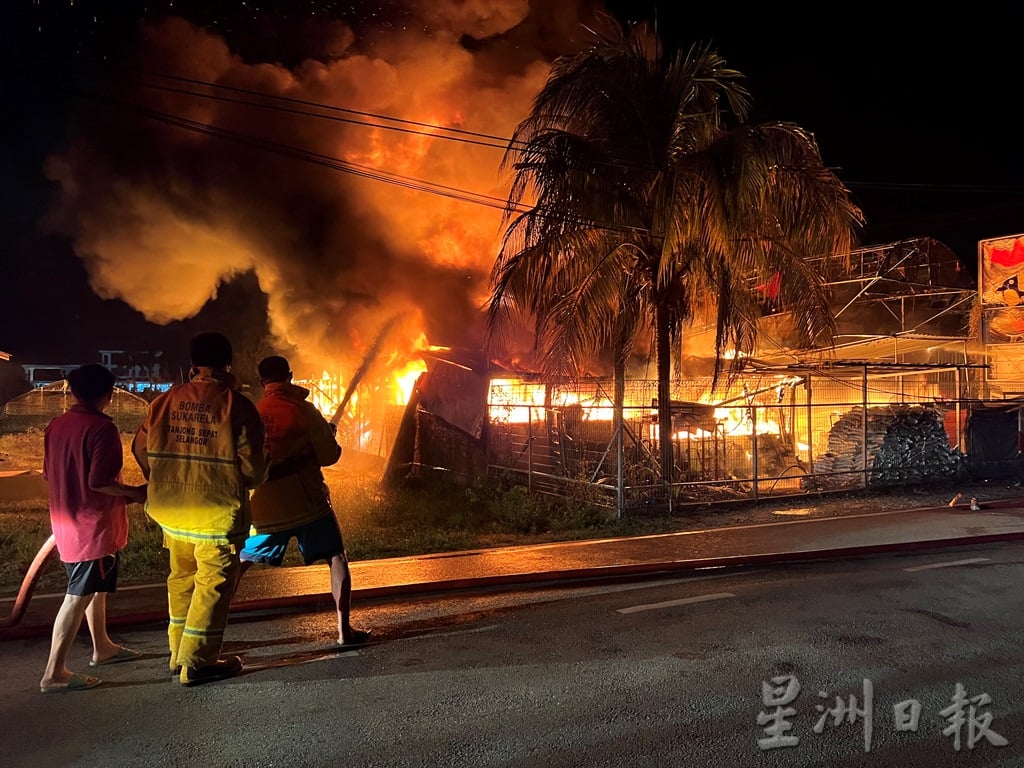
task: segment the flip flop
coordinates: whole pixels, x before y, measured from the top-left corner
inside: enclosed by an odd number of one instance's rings
[[[89,662],[89,667],[95,667],[131,661],[142,658],[143,654],[141,652],[121,646],[114,656],[102,660]]]
[[[71,677],[66,685],[40,686],[40,692],[44,694],[62,693],[85,690],[93,688],[101,684],[102,680],[96,677],[73,673]]]

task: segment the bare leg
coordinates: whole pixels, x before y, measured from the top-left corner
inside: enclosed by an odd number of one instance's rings
[[[120,646],[112,641],[108,634],[106,625],[107,613],[107,592],[97,592],[85,610],[85,616],[93,642],[93,651],[92,660],[96,662],[105,660],[114,657],[120,650]]]
[[[59,686],[67,684],[71,679],[72,673],[67,667],[67,656],[89,606],[95,596],[91,594],[86,596],[66,595],[55,619],[52,634],[50,653],[39,687]]]
[[[350,618],[351,588],[351,580],[347,561],[342,555],[335,555],[330,561],[331,592],[335,602],[338,619],[338,635],[340,643],[344,643],[351,633]]]
[[[343,644],[351,642],[361,636],[363,642],[366,638],[366,634],[353,629],[350,623],[351,601],[351,577],[347,559],[342,555],[335,555],[330,561],[331,590],[336,606],[338,618],[338,642]]]
[[[356,645],[368,642],[371,632],[353,628],[350,623],[352,581],[347,559],[344,555],[337,555],[330,559],[331,588],[332,594],[335,601],[338,618],[338,642],[342,645]]]

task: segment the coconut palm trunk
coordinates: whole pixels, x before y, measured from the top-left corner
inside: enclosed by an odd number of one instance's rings
[[[616,465],[616,517],[621,517],[625,507],[625,481],[624,420],[625,398],[626,355],[620,352],[616,357],[614,367],[613,424],[613,438],[615,447]]]
[[[675,466],[672,417],[672,351],[669,315],[669,308],[660,302],[655,309],[656,321],[656,360],[657,372],[659,453],[662,481],[671,500]]]

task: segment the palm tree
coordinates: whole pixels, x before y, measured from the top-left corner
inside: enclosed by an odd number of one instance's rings
[[[660,461],[664,483],[672,483],[671,406],[672,352],[685,328],[696,322],[712,322],[715,328],[715,382],[724,369],[727,349],[749,354],[756,340],[761,297],[755,287],[779,275],[777,302],[788,311],[803,343],[832,343],[834,327],[825,286],[806,258],[849,253],[863,215],[837,177],[824,166],[814,136],[792,123],[746,125],[751,100],[741,76],[707,45],[695,45],[686,52],[664,53],[647,27],[614,27],[610,34],[598,34],[592,48],[557,60],[529,115],[515,130],[501,166],[514,171],[504,219],[507,227],[493,272],[488,324],[492,339],[521,317],[532,318],[540,369],[552,376],[578,376],[601,353],[612,353],[618,399],[627,360],[638,340],[653,333],[657,360]],[[742,364],[742,353],[731,357],[730,372]],[[621,402],[616,402],[616,428],[621,430]]]

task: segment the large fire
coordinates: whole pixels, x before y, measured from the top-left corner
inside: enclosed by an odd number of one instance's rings
[[[604,395],[585,397],[557,388],[549,395],[549,385],[515,379],[497,378],[490,381],[489,417],[494,421],[512,424],[523,424],[544,422],[547,407],[562,409],[572,405],[579,405],[583,421],[611,421],[614,417],[614,406],[610,398]],[[756,426],[752,421],[750,410],[741,403],[730,406],[714,407],[715,428],[723,435],[758,434],[780,434],[781,426],[766,414],[757,420]],[[647,422],[648,438],[655,442],[660,438],[659,424],[650,417],[657,415],[657,408],[635,402],[625,402],[626,417],[642,412]],[[714,433],[698,426],[691,426],[674,431],[672,437],[677,440],[713,437]],[[716,402],[707,396],[698,400],[702,404],[715,406]],[[780,379],[782,387],[792,385],[792,380]]]
[[[364,19],[358,28],[334,19],[317,25],[316,39],[292,42],[309,56],[280,64],[277,51],[262,60],[257,50],[237,51],[231,38],[176,17],[142,23],[131,60],[120,62],[118,81],[99,79],[88,88],[129,109],[94,108],[88,120],[76,121],[67,143],[49,158],[46,172],[60,190],[55,218],[72,240],[97,295],[123,300],[153,322],[164,324],[193,317],[217,299],[222,284],[252,274],[266,299],[267,325],[277,352],[286,355],[323,412],[331,416],[349,393],[343,416],[356,421],[381,407],[406,402],[423,365],[415,353],[430,339],[474,349],[481,348],[489,277],[500,243],[502,204],[509,190],[499,167],[508,138],[547,78],[555,39],[572,46],[581,28],[583,5],[559,4],[557,13],[527,3],[494,1],[479,7],[459,2],[413,4],[401,26]],[[347,391],[378,327],[393,314],[402,317],[368,380]],[[228,310],[219,328],[234,338],[260,332],[259,319]]]
[[[397,405],[405,405],[409,402],[415,385],[421,374],[427,371],[426,363],[421,360],[411,360],[386,375],[375,387],[377,396],[385,403]],[[295,383],[310,390],[309,400],[328,418],[333,418],[338,407],[348,392],[345,385],[346,377],[341,372],[333,373],[325,370],[319,377],[312,379],[299,379]],[[350,396],[350,402],[354,408],[359,402],[360,394],[357,388]]]
[[[318,377],[296,379],[294,383],[309,390],[308,400],[329,420],[340,426],[349,426],[343,432],[349,446],[359,450],[386,453],[388,447],[381,443],[383,425],[381,415],[384,410],[404,407],[411,399],[416,382],[428,367],[423,359],[411,359],[395,364],[394,360],[384,360],[392,365],[383,373],[349,392],[347,383],[353,380],[353,372],[323,370]]]

